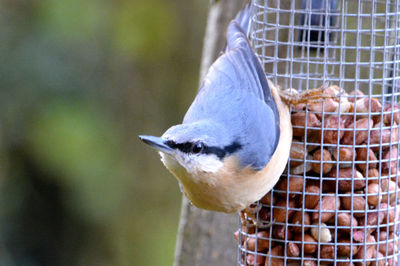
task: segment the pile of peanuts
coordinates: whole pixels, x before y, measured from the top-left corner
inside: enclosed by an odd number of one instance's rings
[[[365,96],[361,91],[354,91],[348,94],[336,86],[329,86],[324,92],[332,97],[310,104],[299,104],[291,107],[292,114],[293,138],[289,162],[286,170],[272,191],[265,195],[258,204],[255,213],[258,222],[254,223],[248,218],[242,221],[241,229],[234,234],[241,250],[241,265],[397,265],[400,201],[400,178],[397,173],[399,135],[398,130],[400,106],[391,102],[384,104],[377,99]]]

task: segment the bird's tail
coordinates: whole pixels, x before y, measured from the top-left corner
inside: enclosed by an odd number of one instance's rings
[[[250,14],[251,16],[251,6],[249,2],[241,11],[239,11],[234,20],[237,22],[242,29],[246,36],[249,36],[251,23]]]
[[[251,5],[249,2],[243,9],[239,11],[234,20],[235,21],[236,21],[242,32],[245,33],[246,37],[249,37],[251,24],[251,18],[250,20],[251,10]],[[225,45],[221,52],[221,54],[226,52],[228,47],[226,42]]]

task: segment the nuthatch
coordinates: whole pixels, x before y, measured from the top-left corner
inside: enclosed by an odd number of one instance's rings
[[[288,159],[292,140],[292,127],[288,105],[282,101],[279,90],[267,79],[260,63],[238,21],[234,20],[230,23],[227,33],[227,44],[225,50],[210,68],[196,97],[185,115],[183,123],[170,128],[160,137],[141,135],[141,140],[160,151],[162,162],[178,179],[187,198],[197,207],[209,210],[231,213],[243,210],[271,190],[284,170]],[[289,99],[288,95],[284,95],[284,99]]]

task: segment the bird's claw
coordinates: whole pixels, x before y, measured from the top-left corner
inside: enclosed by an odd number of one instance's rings
[[[241,214],[241,220],[243,225],[247,227],[256,227],[260,229],[265,229],[271,227],[272,225],[275,221],[270,222],[258,219],[257,218],[257,213],[261,210],[262,206],[261,204],[257,204],[256,206],[255,204],[248,207],[241,211],[240,216]]]

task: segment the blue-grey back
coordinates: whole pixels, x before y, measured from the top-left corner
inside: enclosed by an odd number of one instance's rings
[[[242,166],[251,166],[257,169],[262,169],[269,161],[276,148],[279,137],[279,116],[276,105],[271,94],[264,72],[258,59],[251,47],[245,34],[234,20],[229,26],[227,34],[227,46],[225,51],[210,68],[199,92],[184,118],[184,124],[209,120],[225,129],[225,134],[217,141],[223,145],[228,145],[235,141],[239,141],[242,147],[237,153]]]

